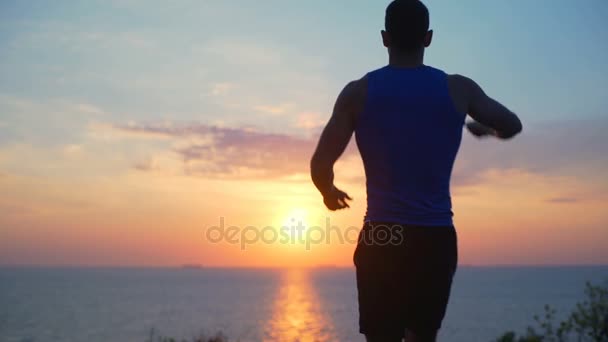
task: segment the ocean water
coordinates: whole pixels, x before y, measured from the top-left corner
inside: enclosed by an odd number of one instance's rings
[[[51,268],[0,268],[0,341],[146,341],[152,328],[163,335],[186,338],[205,332],[212,334],[220,330],[232,341],[364,341],[358,332],[355,277],[353,269],[281,270],[220,269]],[[491,341],[506,330],[523,331],[536,314],[542,314],[544,305],[549,303],[562,314],[569,312],[582,297],[586,280],[597,284],[608,280],[608,267],[460,267],[457,272],[448,311],[440,336],[440,341]]]

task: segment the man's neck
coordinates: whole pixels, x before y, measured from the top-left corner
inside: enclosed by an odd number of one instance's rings
[[[407,68],[417,67],[423,65],[424,61],[424,48],[419,51],[413,52],[407,52],[395,51],[389,50],[389,65],[396,67],[400,67]]]

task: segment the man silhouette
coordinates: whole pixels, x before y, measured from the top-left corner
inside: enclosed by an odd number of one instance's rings
[[[324,204],[331,210],[347,209],[350,196],[334,186],[333,165],[343,152],[354,132],[365,170],[367,193],[367,212],[354,255],[357,277],[360,333],[365,334],[367,341],[434,341],[445,314],[457,261],[457,240],[452,218],[450,191],[450,180],[453,164],[460,145],[466,114],[474,120],[466,124],[467,129],[477,137],[492,136],[507,140],[522,131],[521,122],[515,114],[489,96],[472,80],[460,75],[448,75],[442,71],[423,64],[425,48],[430,46],[433,33],[429,28],[429,12],[420,0],[395,0],[387,7],[382,39],[390,57],[388,65],[346,85],[338,97],[331,117],[323,132],[311,162],[311,175],[314,183],[323,196]]]

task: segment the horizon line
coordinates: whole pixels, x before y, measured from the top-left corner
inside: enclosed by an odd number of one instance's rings
[[[300,266],[251,266],[229,265],[215,265],[193,264],[169,265],[106,265],[102,264],[98,265],[94,264],[0,264],[0,268],[38,268],[55,269],[66,268],[75,269],[79,268],[96,269],[170,269],[193,270],[208,270],[219,269],[228,270],[232,269],[237,270],[269,270],[312,269],[355,269],[354,265],[322,265]],[[571,267],[608,267],[608,263],[549,263],[547,264],[458,264],[458,268],[548,268]]]

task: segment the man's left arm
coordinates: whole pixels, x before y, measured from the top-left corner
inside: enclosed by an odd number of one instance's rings
[[[342,91],[338,97],[335,104],[332,116],[323,131],[314,154],[311,160],[311,175],[313,182],[323,196],[324,202],[328,209],[333,210],[343,209],[349,207],[346,201],[351,199],[346,193],[336,188],[333,183],[334,179],[333,167],[335,163],[342,154],[347,146],[351,138],[355,128],[355,121],[358,114],[362,109],[364,101],[364,79],[356,81],[350,82]]]

